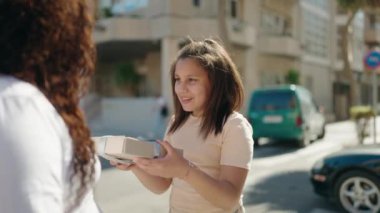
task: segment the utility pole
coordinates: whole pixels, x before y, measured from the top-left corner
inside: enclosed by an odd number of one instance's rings
[[[374,132],[374,144],[376,143],[377,133],[376,129],[376,125],[377,107],[377,101],[378,103],[377,96],[378,96],[377,91],[377,77],[376,70],[372,70],[372,87],[373,93],[372,91],[373,98],[372,96],[373,104],[374,120],[373,124]]]
[[[365,67],[372,72],[372,99],[373,103],[374,121],[374,143],[377,143],[376,139],[377,135],[376,128],[377,105],[378,100],[377,87],[378,89],[377,82],[377,71],[380,67],[380,52],[375,50],[372,50],[365,56],[364,61]]]

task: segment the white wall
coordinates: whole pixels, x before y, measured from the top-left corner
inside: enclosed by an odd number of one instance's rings
[[[123,135],[135,137],[142,137],[150,139],[153,138],[157,138],[157,130],[162,135],[166,128],[166,122],[159,122],[159,109],[156,105],[156,99],[152,97],[153,98],[102,98],[101,105],[102,103],[102,110],[101,114],[97,120],[90,123],[93,136],[106,135]]]

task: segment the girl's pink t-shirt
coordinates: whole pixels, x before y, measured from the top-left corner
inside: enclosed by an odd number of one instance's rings
[[[233,112],[229,117],[226,122],[221,133],[216,136],[212,133],[205,139],[199,134],[199,130],[201,123],[201,119],[193,116],[190,116],[183,126],[178,129],[172,134],[166,134],[165,139],[176,149],[183,153],[183,156],[201,170],[214,178],[218,178],[220,174],[221,165],[233,166],[241,168],[250,169],[253,153],[253,149],[252,128],[248,121],[239,112]],[[174,178],[173,180],[170,198],[170,212],[175,213],[179,212],[184,213],[207,213],[221,213],[228,212],[230,213],[243,208],[242,203],[242,195],[239,203],[236,208],[227,211],[213,205],[196,192],[194,188],[186,182],[180,179]]]

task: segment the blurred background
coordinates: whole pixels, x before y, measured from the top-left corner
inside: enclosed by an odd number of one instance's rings
[[[336,206],[314,194],[309,179],[309,171],[317,160],[330,153],[358,144],[355,122],[350,119],[350,108],[357,105],[369,105],[377,112],[380,91],[377,82],[379,75],[380,59],[378,54],[380,42],[380,0],[190,0],[89,0],[96,20],[93,36],[98,52],[97,68],[90,92],[81,102],[94,136],[105,135],[124,135],[147,138],[161,138],[165,129],[156,123],[166,124],[160,120],[159,97],[164,99],[169,107],[169,113],[172,109],[169,72],[171,63],[186,38],[201,39],[210,37],[220,39],[231,55],[241,74],[245,88],[246,101],[241,113],[248,115],[251,93],[257,89],[286,84],[301,85],[309,91],[318,111],[324,115],[326,136],[307,147],[301,148],[293,144],[263,139],[263,146],[256,150],[252,170],[245,189],[245,201],[247,212],[341,212]],[[97,188],[97,200],[105,212],[167,212],[168,195],[159,196],[150,194],[127,172],[116,171],[103,162],[103,176]],[[364,143],[373,143],[376,128],[370,128]],[[371,117],[370,122],[377,121]]]

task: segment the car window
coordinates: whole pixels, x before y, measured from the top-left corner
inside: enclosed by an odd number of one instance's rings
[[[293,91],[268,91],[264,92],[261,92],[254,94],[251,105],[251,110],[258,111],[284,110],[295,109],[297,105],[297,103],[295,95]]]

